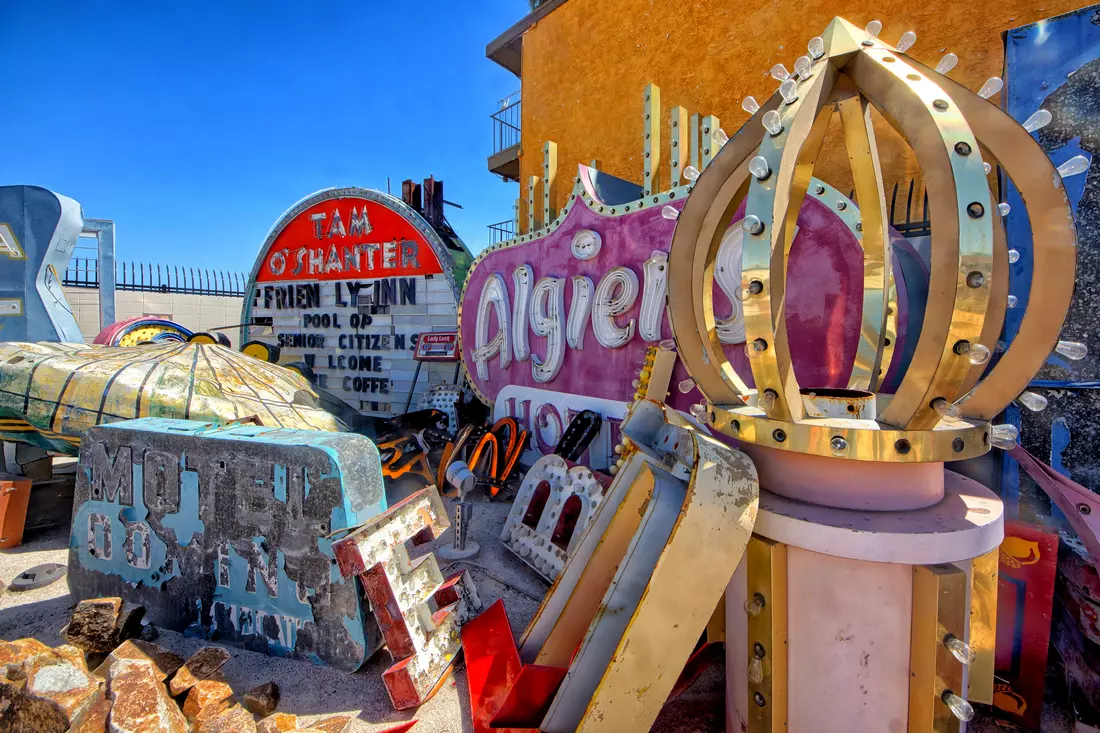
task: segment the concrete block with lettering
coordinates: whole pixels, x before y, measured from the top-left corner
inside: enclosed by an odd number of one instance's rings
[[[353,672],[381,645],[381,637],[354,579],[346,580],[337,570],[331,534],[364,523],[387,508],[379,458],[374,444],[360,435],[251,426],[219,427],[188,420],[148,418],[92,427],[84,436],[79,459],[70,545],[68,584],[75,600],[113,595],[144,606],[153,624],[275,655],[303,658]]]
[[[436,537],[449,526],[445,509],[436,487],[430,486],[404,500],[336,544],[335,550],[341,573],[348,579],[360,577],[394,663],[382,676],[394,707],[400,710],[418,706],[430,696],[452,663],[460,647],[459,627],[482,610],[481,602],[468,573],[460,573],[444,579],[433,553],[410,559],[406,542],[420,543],[429,537]]]

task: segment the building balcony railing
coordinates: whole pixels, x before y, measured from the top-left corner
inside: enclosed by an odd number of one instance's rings
[[[248,278],[242,273],[207,269],[139,263],[117,263],[115,287],[119,290],[238,297],[243,297]],[[94,258],[74,257],[70,261],[64,274],[63,285],[82,288],[99,288],[98,260]]]
[[[515,238],[517,234],[514,219],[504,221],[488,225],[488,230],[489,240],[488,245],[492,246],[499,243],[510,240]]]
[[[898,199],[900,184],[895,182],[890,198],[889,207],[890,224],[904,236],[908,238],[927,236],[931,235],[931,223],[928,216],[928,198],[927,189],[923,193],[919,214],[914,208],[915,179],[911,179],[908,184],[908,189],[905,195],[905,206],[904,217],[901,216],[900,206]]]
[[[490,171],[499,175],[506,181],[519,179],[519,157],[521,138],[521,100],[518,92],[501,100],[501,108],[491,115],[493,142],[488,166]]]
[[[493,132],[493,146],[492,153],[496,154],[520,143],[521,129],[521,101],[516,94],[502,100],[502,108],[491,115]],[[516,101],[511,101],[514,97]]]

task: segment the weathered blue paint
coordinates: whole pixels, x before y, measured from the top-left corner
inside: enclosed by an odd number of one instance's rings
[[[194,471],[182,470],[180,474],[180,512],[172,514],[167,514],[163,521],[164,526],[174,531],[180,544],[185,547],[205,532],[205,525],[202,520],[199,511],[199,487],[198,474]],[[181,452],[180,457],[181,466],[186,466],[186,452]],[[285,502],[285,497],[281,500]]]
[[[69,551],[75,551],[81,558],[85,568],[94,572],[115,574],[131,585],[147,581],[156,568],[164,568],[159,574],[164,582],[176,577],[174,564],[167,561],[167,545],[152,530],[148,522],[149,512],[144,503],[143,492],[134,491],[133,506],[122,506],[118,503],[101,500],[89,500],[77,507],[74,513]],[[132,486],[143,485],[142,465],[133,464],[132,469]],[[89,484],[91,480],[90,469],[82,465],[81,470]],[[74,530],[78,527],[84,529],[81,534]]]
[[[0,340],[27,342],[84,342],[78,325],[62,290],[62,277],[83,226],[83,212],[76,201],[36,186],[0,186]]]
[[[997,451],[1001,462],[1000,485],[1000,494],[1004,503],[1006,519],[1017,519],[1019,515],[1019,486],[1020,472],[1018,463],[1005,451]],[[1021,423],[1019,408],[1012,404],[1005,409],[1003,415],[1004,423],[1013,425],[1019,429]]]
[[[356,434],[255,427],[219,427],[186,420],[147,418],[91,428],[82,442],[70,546],[69,585],[76,600],[112,594],[146,606],[148,618],[158,625],[276,655],[303,658],[351,671],[358,668],[382,643],[377,624],[363,605],[357,579],[344,580],[337,567],[329,534],[360,525],[387,508],[380,464],[375,444]]]
[[[1065,467],[1063,463],[1063,453],[1069,445],[1070,441],[1070,432],[1066,418],[1058,418],[1052,423],[1051,442],[1050,466],[1056,471],[1064,476],[1069,477],[1069,472]]]
[[[1096,357],[1100,348],[1100,202],[1100,171],[1090,170],[1084,174],[1062,179],[1075,214],[1078,242],[1076,292],[1060,338],[1087,343],[1091,356],[1082,362],[1072,362],[1052,353],[1030,387],[1048,398],[1050,406],[1041,413],[1013,410],[1021,431],[1020,442],[1035,456],[1049,456],[1056,469],[1093,490],[1100,488],[1100,461],[1094,448],[1100,438],[1097,417],[1100,394],[1090,387],[1100,381],[1100,364]],[[1006,35],[1004,109],[1021,123],[1041,108],[1052,114],[1051,123],[1033,134],[1056,166],[1079,154],[1094,160],[1100,151],[1100,6],[1093,6],[1009,31]],[[1027,209],[1011,182],[1006,182],[1007,200],[1012,208],[1006,220],[1007,241],[1022,257],[1010,267],[1010,292],[1017,297],[1017,307],[1007,312],[1004,341],[1012,343],[1028,304],[1034,258]],[[1003,457],[1002,487],[1008,515],[1059,526],[1060,514],[1026,481],[1021,493],[1021,476],[1014,460]]]
[[[1096,8],[1086,8],[1079,11],[1011,30],[1006,36],[1004,108],[1015,119],[1021,123],[1041,108],[1063,117],[1075,111],[1063,102],[1051,110],[1047,99],[1064,86],[1076,71],[1100,55],[1100,27],[1093,22]],[[1008,311],[1004,332],[1010,341],[1016,335],[1027,304],[1033,263],[1033,247],[1025,207],[1017,189],[1008,180],[1006,190],[1011,210],[1005,222],[1008,245],[1021,253],[1021,259],[1011,267],[1010,292],[1018,298],[1017,307]],[[1033,134],[1044,146],[1055,166],[1081,153],[1091,158],[1091,151],[1080,148],[1081,135],[1070,132],[1052,135],[1041,130]],[[1065,179],[1064,184],[1075,214],[1090,173]],[[1066,120],[1055,119],[1049,127],[1064,129]]]

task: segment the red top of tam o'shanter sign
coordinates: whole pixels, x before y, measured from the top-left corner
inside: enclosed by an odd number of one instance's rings
[[[279,231],[266,253],[256,278],[256,282],[301,281],[325,281],[439,274],[444,270],[424,235],[399,213],[376,201],[350,196],[321,201],[300,212]]]

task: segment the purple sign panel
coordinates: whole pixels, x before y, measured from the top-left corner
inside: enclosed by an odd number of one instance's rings
[[[646,346],[673,336],[666,315],[667,254],[677,221],[664,216],[660,206],[610,215],[614,207],[584,204],[578,195],[558,228],[542,237],[503,248],[485,255],[472,271],[464,293],[461,317],[462,357],[473,385],[485,400],[493,403],[503,388],[546,390],[604,400],[629,401]],[[797,378],[804,387],[846,387],[858,345],[862,296],[863,252],[853,228],[859,213],[849,201],[845,219],[825,201],[808,196],[801,212],[789,262],[786,312]],[[732,365],[751,386],[751,375],[744,349],[745,336],[741,303],[741,227],[734,221],[721,245],[715,271],[714,298],[719,336]],[[702,399],[695,388],[683,393],[676,387],[688,374],[678,363],[669,402],[682,410]],[[683,201],[675,200],[668,204],[679,211]]]

